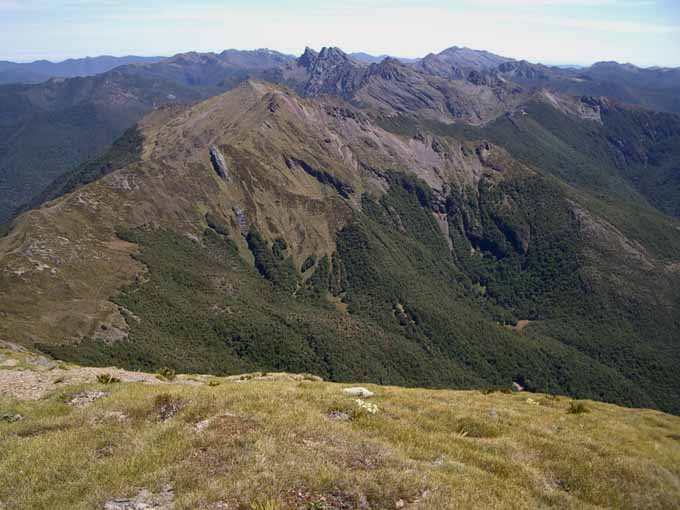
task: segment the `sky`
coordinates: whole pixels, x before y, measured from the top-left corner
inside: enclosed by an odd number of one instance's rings
[[[318,49],[324,46],[337,46],[348,52],[361,51],[377,55],[386,54],[402,57],[419,57],[454,45],[486,50],[505,56],[549,64],[571,64],[586,65],[605,59],[642,65],[680,66],[680,0],[340,0],[336,1],[214,0],[0,0],[0,60],[25,61],[40,59],[58,60],[103,54],[124,55],[166,56],[187,51],[219,51],[230,48],[244,49],[269,48],[298,56],[306,46]]]

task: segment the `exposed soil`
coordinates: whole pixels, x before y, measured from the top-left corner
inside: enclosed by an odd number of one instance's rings
[[[147,384],[166,384],[151,374],[128,371],[116,368],[101,368],[79,367],[80,368],[64,369],[59,368],[43,371],[21,370],[0,370],[0,396],[7,396],[22,400],[37,400],[43,398],[50,392],[63,385],[90,383],[97,383],[97,375],[108,374],[125,382],[139,382]],[[196,382],[187,380],[179,380],[175,383],[196,384]]]

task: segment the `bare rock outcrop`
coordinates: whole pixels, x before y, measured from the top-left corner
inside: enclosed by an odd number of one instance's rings
[[[231,182],[231,177],[229,174],[225,159],[218,147],[213,145],[209,148],[210,158],[211,162],[214,170],[219,177],[226,182]]]

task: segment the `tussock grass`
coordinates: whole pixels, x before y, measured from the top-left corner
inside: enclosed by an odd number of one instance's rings
[[[133,497],[142,487],[158,494],[167,484],[173,488],[176,509],[231,508],[239,510],[341,508],[393,509],[401,499],[405,509],[510,509],[543,508],[580,509],[676,509],[680,494],[680,419],[659,412],[588,402],[588,414],[568,414],[570,402],[537,395],[411,389],[371,386],[378,413],[361,412],[352,397],[343,394],[341,385],[315,381],[255,377],[248,379],[210,378],[221,383],[148,385],[124,382],[106,387],[111,394],[79,409],[68,405],[65,396],[102,387],[96,384],[59,388],[47,399],[30,402],[0,399],[0,414],[24,416],[19,422],[0,421],[0,501],[6,509],[97,509],[113,497]],[[350,420],[330,420],[330,411],[345,411]],[[206,420],[208,425],[198,431],[197,424]],[[538,404],[527,403],[528,395]]]

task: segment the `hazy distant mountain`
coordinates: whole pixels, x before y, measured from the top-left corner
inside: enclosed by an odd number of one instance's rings
[[[236,85],[248,77],[254,74],[258,75],[265,71],[278,68],[295,61],[295,57],[268,49],[248,50],[237,50],[232,49],[216,53],[210,53],[188,52],[175,55],[160,62],[142,65],[128,65],[120,70],[126,74],[149,78],[173,81],[189,87],[217,87],[217,92],[227,87]]]
[[[589,67],[571,66],[549,66],[497,55],[489,52],[453,46],[437,54],[430,54],[412,64],[413,68],[423,73],[456,80],[466,80],[476,83],[491,83],[499,79],[508,80],[529,89],[545,87],[575,95],[607,96],[626,103],[637,104],[660,111],[680,112],[680,68],[642,68],[629,64],[620,64],[616,62],[598,62]]]
[[[88,57],[77,59],[70,59],[59,62],[53,62],[45,60],[41,60],[28,63],[18,63],[6,61],[0,61],[0,84],[9,83],[37,83],[45,81],[52,77],[64,77],[89,76],[103,73],[121,65],[132,64],[153,63],[158,62],[165,57],[151,57],[129,56],[118,57],[110,56],[99,56],[97,57]]]
[[[379,63],[388,58],[394,58],[404,63],[411,63],[415,62],[420,59],[414,58],[409,58],[397,57],[385,54],[377,56],[362,52],[355,52],[348,54],[352,57],[363,62],[368,63]]]

